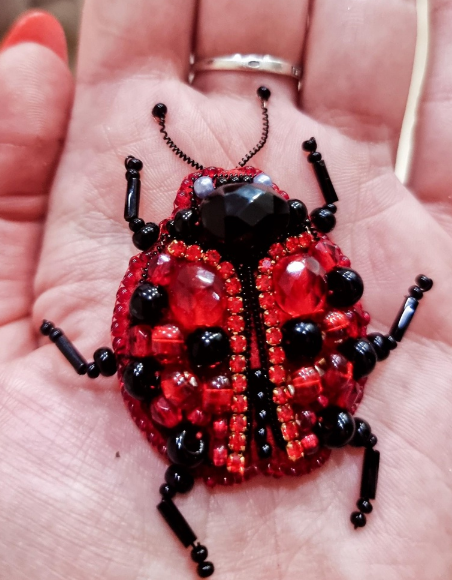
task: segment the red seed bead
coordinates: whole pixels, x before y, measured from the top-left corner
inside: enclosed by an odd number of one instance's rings
[[[233,413],[243,413],[247,411],[248,407],[247,397],[244,395],[236,395],[232,398],[232,402],[231,409]]]
[[[115,338],[114,338],[112,343],[113,349],[116,354],[125,354],[127,346],[127,343],[124,337],[117,337]]]
[[[213,421],[213,426],[212,424],[213,432],[214,436],[219,439],[224,439],[228,434],[228,423],[227,419],[223,418],[221,418]]]
[[[276,305],[276,301],[273,293],[264,293],[259,295],[259,302],[262,309],[266,310]]]
[[[185,253],[186,249],[186,245],[183,241],[179,240],[173,240],[168,246],[168,252],[175,257],[183,257]]]
[[[296,423],[293,421],[291,421],[287,423],[283,423],[281,426],[281,430],[283,437],[286,441],[290,441],[298,438],[299,434],[298,427]]]
[[[247,342],[245,336],[241,335],[235,335],[231,337],[230,342],[231,347],[232,351],[233,352],[237,354],[245,351],[246,350]]]
[[[199,426],[206,426],[210,423],[211,419],[211,415],[198,407],[190,411],[187,415],[187,420],[194,425]]]
[[[237,278],[232,278],[225,281],[225,287],[227,294],[231,295],[235,295],[239,293],[241,289],[241,285],[239,279]]]
[[[229,454],[227,461],[227,470],[232,473],[238,474],[243,476],[245,471],[245,459],[243,455],[239,453],[233,453]]]
[[[216,443],[213,448],[212,459],[213,463],[216,467],[220,467],[225,465],[228,457],[228,453],[226,445],[222,443]]]
[[[245,375],[241,374],[234,374],[232,377],[232,383],[233,389],[235,393],[241,393],[245,391],[247,387],[247,380]]]
[[[247,419],[245,415],[241,414],[235,414],[231,416],[230,421],[230,430],[233,432],[238,432],[242,433],[246,431],[247,427]]]
[[[290,460],[292,461],[296,461],[300,459],[304,456],[303,446],[299,440],[295,440],[293,441],[289,441],[286,447],[287,454]]]
[[[234,276],[235,276],[235,270],[233,265],[229,262],[221,262],[218,267],[218,271],[221,277],[226,280]]]
[[[320,443],[318,438],[315,434],[311,433],[301,439],[301,442],[303,449],[305,455],[308,456],[312,455],[318,452],[320,448]]]
[[[269,252],[268,252],[271,257],[276,260],[284,256],[285,254],[285,250],[284,246],[280,243],[275,243],[270,247]]]
[[[278,385],[284,382],[286,378],[286,372],[283,366],[279,365],[274,365],[276,366],[271,366],[269,369],[269,377],[272,382]]]
[[[274,346],[276,347],[271,347],[268,352],[269,354],[269,360],[271,364],[283,364],[286,358],[285,353],[282,347]]]
[[[216,266],[220,263],[221,257],[218,251],[214,250],[208,250],[204,255],[204,261],[208,264],[212,266]]]
[[[292,408],[290,404],[286,404],[284,405],[278,406],[276,410],[278,419],[280,422],[285,423],[294,419],[294,413]]]
[[[228,377],[223,375],[220,375],[212,378],[203,384],[202,401],[202,406],[204,410],[212,413],[219,414],[230,411],[233,394],[233,391],[231,383]]]
[[[185,257],[190,261],[199,261],[202,257],[203,256],[203,252],[200,246],[197,245],[193,245],[188,247],[185,253]]]
[[[241,297],[237,296],[230,296],[227,300],[227,307],[230,312],[235,314],[243,312],[243,300]]]
[[[236,315],[232,315],[227,318],[227,326],[230,331],[235,332],[242,332],[245,328],[245,324],[244,319],[242,316]]]
[[[152,355],[152,328],[147,325],[134,325],[129,330],[129,348],[131,356],[139,358],[144,358]]]
[[[322,393],[322,385],[320,376],[316,368],[309,366],[299,368],[293,373],[291,383],[294,389],[294,402],[304,405],[308,404],[315,400]]]
[[[276,328],[270,328],[266,330],[266,340],[268,344],[273,345],[277,345],[281,342],[282,338],[282,333],[280,329],[275,327]]]
[[[150,406],[150,414],[153,421],[158,424],[167,428],[172,428],[179,424],[182,420],[182,410],[174,406],[162,395],[160,395],[153,400]]]
[[[234,451],[236,452],[240,452],[245,450],[246,444],[246,436],[242,433],[232,433],[229,438],[229,448]]]
[[[273,262],[269,257],[265,257],[259,261],[258,270],[263,274],[267,274],[271,272],[273,267]]]
[[[256,278],[256,287],[260,292],[268,291],[272,289],[272,279],[270,276],[264,275],[258,275]]]
[[[245,356],[241,355],[232,355],[230,358],[230,368],[233,373],[241,373],[245,371],[246,369],[246,360]]]
[[[264,322],[266,326],[274,326],[278,325],[281,319],[280,313],[279,310],[275,309],[270,309],[272,310],[265,311],[264,314]]]
[[[167,400],[176,406],[187,406],[192,405],[199,393],[199,386],[198,379],[191,372],[178,370],[167,369],[162,372],[160,382],[162,391]]]
[[[152,331],[152,354],[158,360],[163,363],[174,362],[180,359],[183,354],[185,346],[184,338],[180,330],[176,325],[170,324],[156,326]]]
[[[276,387],[273,391],[273,401],[277,404],[279,405],[283,405],[288,402],[291,398],[290,392],[287,389],[283,387]]]

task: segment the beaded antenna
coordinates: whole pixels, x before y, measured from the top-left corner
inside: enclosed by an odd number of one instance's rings
[[[314,137],[303,143],[326,203],[309,214],[303,201],[290,198],[261,170],[245,165],[265,144],[269,131],[267,104],[271,91],[261,86],[257,92],[262,105],[263,131],[261,139],[233,170],[202,166],[180,150],[166,133],[167,106],[160,103],[152,109],[166,143],[178,156],[197,169],[183,180],[176,196],[172,216],[158,225],[139,218],[141,161],[131,156],[125,160],[127,185],[124,217],[133,233],[133,243],[142,252],[132,258],[118,290],[112,325],[113,351],[105,347],[94,352],[94,362],[87,363],[61,330],[44,320],[40,331],[52,340],[78,373],[93,378],[118,374],[122,395],[134,421],[152,444],[169,462],[157,508],[184,547],[190,547],[200,577],[208,577],[215,571],[207,552],[173,501],[176,493],[186,493],[193,488],[195,478],[202,478],[208,485],[240,483],[259,473],[267,475],[303,475],[324,464],[333,449],[350,445],[364,450],[360,497],[350,519],[355,528],[363,527],[375,499],[380,455],[375,448],[377,439],[367,422],[354,416],[368,376],[379,361],[385,360],[405,335],[424,292],[432,289],[433,281],[422,274],[416,278],[388,334],[366,334],[370,317],[360,304],[364,282],[341,251],[326,235],[333,229],[338,198]]]

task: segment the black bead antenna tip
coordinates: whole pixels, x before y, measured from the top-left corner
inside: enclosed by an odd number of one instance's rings
[[[265,101],[268,101],[271,95],[271,91],[266,87],[264,86],[260,86],[257,90],[257,94],[259,98]]]
[[[158,103],[153,107],[152,112],[152,116],[156,119],[160,120],[164,119],[166,115],[168,110],[166,105],[163,103]]]

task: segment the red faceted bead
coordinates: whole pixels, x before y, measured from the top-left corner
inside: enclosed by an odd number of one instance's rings
[[[230,359],[230,368],[233,373],[241,373],[245,371],[246,369],[246,360],[245,356],[241,355],[233,355]]]
[[[315,454],[320,448],[320,443],[318,438],[315,434],[311,433],[311,434],[307,435],[301,439],[301,443],[305,455],[308,456]]]
[[[247,411],[248,407],[247,397],[244,395],[237,394],[239,395],[234,395],[232,402],[231,409],[233,413],[243,413]]]
[[[269,355],[269,359],[270,363],[275,364],[283,364],[286,358],[285,353],[282,347],[275,346],[270,348],[268,353]]]
[[[239,313],[243,311],[243,300],[241,297],[237,296],[230,296],[227,300],[227,307],[230,312],[236,314],[234,313]]]
[[[148,279],[152,283],[156,285],[167,286],[170,284],[173,270],[177,262],[169,253],[162,253],[155,256],[150,259]]]
[[[331,399],[333,399],[340,393],[352,386],[353,380],[353,365],[342,355],[338,353],[330,353],[317,362],[316,366],[321,374],[321,380],[323,387],[324,394]]]
[[[147,325],[134,325],[129,330],[129,348],[131,356],[139,358],[144,358],[152,355],[152,328]]]
[[[233,265],[229,262],[222,262],[218,267],[218,271],[220,276],[225,280],[235,276],[235,270]]]
[[[227,280],[226,280],[225,284],[226,292],[230,295],[235,295],[239,293],[241,289],[241,285],[239,279],[237,278],[232,278]]]
[[[182,262],[178,264],[174,271],[168,290],[170,308],[176,320],[189,331],[201,326],[222,326],[226,309],[226,300],[223,282],[216,272],[201,263]]]
[[[287,388],[281,387],[276,387],[273,391],[273,400],[276,404],[280,405],[284,405],[286,403],[292,398],[290,393]]]
[[[228,426],[228,422],[225,418],[221,418],[213,421],[213,426],[212,424],[213,432],[214,436],[219,439],[224,439],[228,434],[229,427]]]
[[[291,237],[286,240],[285,244],[286,250],[290,253],[292,253],[296,251],[300,248],[300,239],[297,237]]]
[[[244,475],[245,469],[245,459],[243,455],[239,453],[234,452],[229,455],[227,459],[227,469],[232,473],[240,475]]]
[[[281,430],[283,437],[286,441],[290,441],[298,438],[299,433],[297,424],[293,421],[291,421],[287,423],[283,423],[281,426]]]
[[[196,245],[192,245],[187,248],[185,255],[188,261],[198,261],[202,258],[203,252],[200,246]]]
[[[339,265],[342,255],[339,247],[334,244],[326,238],[324,238],[315,244],[311,251],[312,256],[321,264],[325,271],[329,271],[333,268]]]
[[[185,253],[186,249],[186,245],[183,241],[179,240],[173,240],[168,246],[168,252],[175,257],[183,257]]]
[[[350,319],[345,312],[333,310],[326,313],[321,323],[322,330],[325,332],[327,341],[334,344],[343,340],[349,336]]]
[[[294,441],[289,441],[286,448],[288,457],[292,461],[296,461],[300,459],[304,456],[304,452],[303,447],[300,441],[298,440],[292,440]]]
[[[259,295],[259,302],[262,309],[266,310],[274,306],[275,306],[276,302],[275,297],[273,293],[264,293]]]
[[[203,384],[202,401],[203,410],[216,414],[220,414],[231,410],[231,406],[233,394],[231,382],[227,376],[220,375],[212,378]]]
[[[259,271],[263,274],[267,274],[271,272],[273,268],[273,261],[268,257],[261,259],[258,266]]]
[[[236,452],[240,452],[245,450],[246,444],[246,436],[242,433],[235,432],[237,433],[232,433],[229,438],[229,448]]]
[[[285,405],[278,406],[276,410],[278,419],[280,422],[285,423],[294,419],[294,413],[292,408],[289,404],[285,404]]]
[[[235,335],[231,337],[230,342],[231,348],[233,352],[237,354],[238,353],[244,352],[246,350],[247,342],[245,336],[241,335]]]
[[[217,467],[225,466],[228,457],[228,453],[226,445],[222,443],[216,443],[213,448],[212,457],[213,464]]]
[[[284,256],[285,254],[285,250],[284,246],[280,243],[275,243],[270,247],[269,252],[268,252],[271,257],[276,260]]]
[[[311,411],[307,410],[302,410],[298,415],[298,421],[299,427],[301,432],[312,431],[312,428],[317,424],[317,418],[315,413]]]
[[[245,391],[247,387],[247,380],[245,375],[241,374],[234,374],[232,377],[232,383],[233,389],[235,393],[241,393]]]
[[[150,406],[150,411],[151,417],[154,422],[167,428],[172,428],[179,424],[182,420],[182,410],[174,406],[162,395],[160,395],[153,400]]]
[[[180,359],[184,351],[185,344],[183,335],[178,327],[172,324],[165,324],[167,325],[157,326],[152,330],[152,354],[158,360],[163,363],[174,362]]]
[[[236,432],[245,432],[247,428],[247,419],[245,415],[241,414],[235,414],[231,416],[230,423],[230,427],[231,431]]]
[[[266,340],[268,344],[273,345],[277,345],[281,342],[282,338],[282,333],[280,329],[275,327],[273,328],[268,328],[266,331]]]
[[[214,250],[208,250],[204,255],[204,259],[205,263],[211,266],[216,266],[220,263],[221,257],[218,251]]]
[[[188,421],[194,425],[199,426],[206,426],[210,423],[211,419],[211,415],[200,408],[195,408],[187,414]]]
[[[281,320],[280,310],[274,308],[272,309],[264,312],[264,322],[266,326],[274,326],[278,325]]]
[[[243,332],[245,325],[244,319],[242,316],[236,315],[232,315],[227,318],[227,327],[230,331],[235,332]]]
[[[256,287],[260,292],[268,291],[272,289],[272,280],[271,276],[263,275],[258,275],[256,278]]]
[[[303,249],[308,249],[314,241],[312,235],[306,232],[298,236],[299,242],[300,247]]]
[[[193,374],[188,371],[183,371],[177,370],[167,369],[162,372],[160,384],[162,391],[167,400],[177,407],[182,406],[187,407],[195,404],[197,396],[199,395],[199,385],[198,380]]]
[[[280,384],[284,382],[286,378],[286,372],[283,366],[279,365],[274,365],[276,366],[271,366],[269,369],[269,375],[270,381],[271,381],[276,384]]]
[[[315,400],[321,394],[322,390],[321,378],[317,370],[313,367],[302,367],[293,373],[291,383],[294,389],[294,401],[305,406]]]

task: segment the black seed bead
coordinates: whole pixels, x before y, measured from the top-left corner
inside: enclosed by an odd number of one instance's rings
[[[365,514],[369,514],[373,511],[373,507],[369,500],[368,500],[364,498],[360,498],[357,502],[357,506],[359,510]]]
[[[389,335],[385,335],[385,337],[387,340],[387,344],[390,351],[394,350],[397,348],[398,344],[396,340],[391,336]]]
[[[257,409],[265,409],[267,405],[267,394],[263,391],[260,390],[256,393],[255,398],[255,404]]]
[[[193,468],[198,466],[206,459],[208,448],[207,439],[202,435],[200,435],[200,430],[189,424],[188,426],[173,434],[167,439],[167,454],[170,460],[175,464],[184,466],[188,468]]]
[[[313,137],[308,140],[303,142],[302,147],[304,151],[309,152],[315,152],[317,148],[317,144],[316,139]]]
[[[312,320],[304,320],[299,318],[295,318],[286,322],[282,328],[282,346],[287,357],[291,362],[300,363],[305,357],[312,358],[316,356],[322,349],[322,334],[319,327]]]
[[[54,324],[52,322],[45,320],[44,319],[40,327],[40,332],[45,336],[49,336],[51,332],[54,328]]]
[[[143,165],[142,161],[132,156],[128,156],[125,160],[125,166],[127,170],[132,170],[141,171],[143,167]]]
[[[148,358],[141,361],[131,361],[126,367],[123,376],[124,388],[132,397],[140,401],[149,401],[158,393],[158,389],[155,387],[157,380],[155,373],[158,367],[157,363],[154,359]]]
[[[221,362],[226,359],[230,352],[230,348],[229,339],[225,331],[220,327],[201,327],[196,330],[187,337],[186,342],[189,356],[193,364],[199,366],[210,366]]]
[[[171,499],[175,496],[176,492],[175,488],[171,485],[167,483],[160,485],[159,492],[163,498],[167,498]]]
[[[170,236],[175,237],[174,222],[174,220],[170,220],[166,222],[166,230]]]
[[[260,409],[257,413],[257,420],[263,423],[266,423],[268,420],[268,413],[266,409],[264,408],[262,409]]]
[[[196,238],[199,231],[198,221],[199,223],[199,215],[197,211],[193,209],[182,209],[177,212],[175,216],[173,230],[175,237],[182,239],[186,241],[190,241]]]
[[[310,218],[314,226],[319,232],[324,233],[328,233],[335,227],[336,223],[336,219],[333,213],[329,210],[325,208],[317,208],[311,212]]]
[[[140,175],[138,171],[134,169],[130,169],[126,172],[125,176],[127,180],[134,179],[132,178],[139,179],[140,177]]]
[[[414,298],[418,300],[421,300],[423,297],[423,293],[422,289],[418,286],[411,286],[409,289],[409,295]]]
[[[257,93],[258,97],[264,100],[265,101],[269,100],[270,96],[271,96],[271,92],[267,87],[263,86],[262,86],[258,88]]]
[[[152,115],[154,118],[163,119],[167,113],[167,107],[166,105],[162,103],[158,103],[153,107],[152,111]]]
[[[432,288],[433,284],[433,280],[422,274],[418,276],[417,275],[416,282],[421,289],[425,292],[429,291]]]
[[[158,239],[160,233],[160,229],[158,225],[154,223],[150,222],[145,224],[142,228],[135,232],[132,239],[134,245],[140,250],[145,251],[155,244]]]
[[[355,425],[355,433],[352,440],[350,441],[350,445],[354,447],[363,447],[367,445],[369,441],[372,434],[370,425],[365,421],[359,418],[354,417]]]
[[[303,202],[297,199],[289,200],[289,233],[295,235],[301,233],[305,228],[305,224],[308,214],[306,206]]]
[[[387,359],[390,353],[391,349],[387,337],[379,333],[372,333],[367,336],[368,341],[369,340],[373,347],[377,356],[377,360],[380,361]]]
[[[116,373],[117,369],[116,358],[112,350],[108,348],[98,348],[94,353],[93,357],[96,364],[101,374],[106,377],[112,376]]]
[[[326,204],[322,207],[325,209],[329,210],[331,213],[336,214],[337,210],[337,206],[333,203],[329,203],[331,204]]]
[[[267,459],[271,457],[272,456],[272,452],[273,450],[271,445],[267,443],[262,444],[264,445],[259,446],[257,450],[259,458],[262,459]]]
[[[95,362],[93,362],[89,364],[87,368],[87,373],[88,377],[94,379],[99,377],[100,371],[98,367]]]
[[[320,439],[325,446],[331,448],[338,448],[347,445],[353,437],[355,432],[355,423],[352,415],[346,410],[336,406],[330,406],[321,411],[318,415],[318,423],[315,430]]]
[[[134,232],[135,232],[141,229],[145,224],[144,220],[140,218],[133,218],[129,223],[129,229]]]
[[[198,564],[197,569],[198,576],[202,578],[206,578],[211,576],[214,572],[214,567],[213,563],[206,561],[205,562]]]
[[[376,366],[377,356],[375,351],[371,343],[366,339],[360,338],[358,339],[350,339],[340,345],[339,349],[349,361],[353,363],[353,376],[356,381],[370,374]]]
[[[194,546],[191,552],[191,557],[194,562],[201,563],[205,561],[207,559],[208,555],[208,551],[206,547],[200,544],[196,544],[198,545]]]
[[[361,528],[365,526],[366,524],[366,517],[364,513],[360,512],[353,512],[351,515],[350,519],[355,528]]]
[[[168,297],[166,291],[163,287],[154,285],[149,283],[143,283],[137,287],[132,296],[130,302],[130,313],[133,318],[147,323],[153,325],[159,321],[163,314],[163,310],[168,306]]]
[[[335,268],[326,274],[327,287],[330,292],[327,299],[332,306],[339,308],[346,308],[355,304],[362,296],[364,289],[364,285],[362,279],[358,273],[353,270],[346,268]]]
[[[254,433],[256,442],[266,442],[267,438],[267,430],[265,426],[257,426]]]
[[[183,494],[187,493],[193,489],[194,483],[194,478],[192,474],[184,467],[180,465],[170,465],[167,469],[165,473],[165,479],[166,483],[178,492]]]
[[[375,435],[371,435],[367,444],[367,446],[372,448],[376,446],[378,442],[378,440],[376,436]]]
[[[320,152],[316,151],[309,153],[308,157],[307,158],[308,162],[313,163],[317,162],[322,160],[322,156]]]

